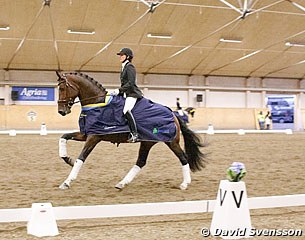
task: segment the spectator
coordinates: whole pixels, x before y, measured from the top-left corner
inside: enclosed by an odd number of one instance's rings
[[[265,116],[263,115],[263,111],[260,111],[257,118],[259,124],[259,128],[260,130],[264,130],[265,126]]]
[[[182,109],[180,105],[180,98],[176,98],[176,102],[177,110],[181,110]]]
[[[265,117],[265,121],[266,129],[269,130],[271,129],[272,117],[270,111],[268,111]]]

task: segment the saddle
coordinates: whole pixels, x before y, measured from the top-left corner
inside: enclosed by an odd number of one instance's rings
[[[125,101],[125,98],[121,96],[115,96],[107,95],[105,103],[90,104],[83,106],[79,119],[80,133],[87,135],[101,135],[119,133],[128,133],[129,129],[127,122],[123,115],[123,109]],[[144,98],[139,99],[132,110],[132,113],[136,122],[139,136],[137,137],[141,141],[156,141],[169,142],[173,140],[176,135],[177,130],[174,121],[174,115],[171,109],[158,103],[155,103],[148,99],[143,97]]]

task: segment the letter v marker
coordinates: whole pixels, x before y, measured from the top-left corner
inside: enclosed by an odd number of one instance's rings
[[[222,206],[225,198],[226,196],[227,191],[225,189],[224,194],[222,198],[222,189],[220,188],[219,192],[220,190],[220,206]]]
[[[237,201],[236,196],[234,191],[232,191],[232,194],[234,198],[234,200],[236,204],[237,208],[241,208],[240,207],[242,200],[242,198],[244,191],[241,191],[240,198],[239,196],[239,201]]]

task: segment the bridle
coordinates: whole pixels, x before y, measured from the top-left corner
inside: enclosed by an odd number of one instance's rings
[[[58,85],[59,87],[61,84],[65,84],[65,99],[62,100],[58,100],[57,103],[60,104],[67,105],[70,109],[74,104],[79,103],[81,103],[87,100],[92,99],[98,98],[101,97],[105,97],[105,95],[99,95],[82,99],[83,100],[74,101],[74,99],[70,97],[66,96],[68,95],[67,91],[68,87],[72,88],[73,90],[78,92],[79,90],[80,89],[76,86],[75,86],[69,82],[65,74],[61,74],[63,75],[59,76]]]
[[[70,108],[76,103],[81,101],[79,101],[75,102],[73,98],[69,97],[68,96],[68,87],[69,87],[76,91],[79,91],[79,89],[75,86],[70,83],[67,78],[65,74],[63,74],[63,75],[59,77],[58,84],[59,87],[61,84],[65,84],[65,98],[62,100],[58,100],[57,103],[60,104],[66,105]]]

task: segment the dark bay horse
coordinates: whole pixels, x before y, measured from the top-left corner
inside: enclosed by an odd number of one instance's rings
[[[73,167],[67,179],[61,184],[59,188],[64,189],[70,188],[72,181],[76,180],[78,174],[83,164],[96,145],[101,141],[107,141],[113,143],[127,143],[129,133],[114,133],[101,135],[97,134],[84,134],[80,132],[66,133],[59,139],[59,155],[64,161]],[[57,72],[58,79],[58,87],[59,91],[58,108],[58,113],[64,116],[70,113],[77,96],[82,107],[87,106],[89,104],[104,103],[107,95],[107,91],[102,85],[92,78],[82,73],[67,73],[61,74]],[[179,159],[182,165],[182,169],[183,181],[180,185],[180,189],[185,190],[191,182],[190,170],[194,172],[202,169],[205,165],[206,158],[205,154],[200,151],[200,147],[204,147],[204,145],[199,137],[194,132],[189,129],[181,119],[174,116],[174,123],[176,127],[176,135],[172,141],[165,143]],[[145,165],[150,149],[158,142],[152,141],[141,141],[138,157],[136,163],[127,174],[115,187],[122,190],[126,185],[130,183]],[[79,156],[75,161],[68,156],[67,151],[67,140],[84,141],[85,143]],[[184,138],[185,146],[185,151],[183,151],[179,144],[180,138],[180,130]]]

